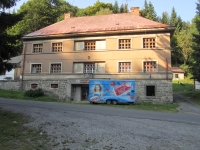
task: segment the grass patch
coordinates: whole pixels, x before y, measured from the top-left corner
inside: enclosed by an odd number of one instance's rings
[[[173,81],[173,92],[176,92],[181,94],[185,96],[190,98],[190,100],[196,104],[200,105],[200,91],[195,91],[193,90],[194,86],[194,81],[190,79],[186,78],[186,79],[178,81],[178,80]],[[180,82],[184,84],[184,86],[183,86],[179,84]]]
[[[33,150],[37,149],[48,150],[49,148],[47,144],[45,143],[48,143],[48,139],[46,134],[44,133],[41,135],[40,133],[41,131],[37,129],[34,129],[30,127],[24,127],[23,125],[27,123],[28,123],[28,118],[20,114],[17,114],[6,111],[0,110],[0,149],[5,150],[17,149],[20,150]]]
[[[26,100],[42,101],[47,102],[58,102],[58,100],[51,96],[47,95],[46,95],[39,97],[34,98],[32,97],[28,97],[24,96],[24,92],[23,91],[19,91],[11,90],[0,89],[0,95],[1,95],[0,97],[7,98],[17,99]]]

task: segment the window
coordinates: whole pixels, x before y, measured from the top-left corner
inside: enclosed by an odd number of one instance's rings
[[[131,43],[130,45],[131,41],[130,39],[119,39],[119,49],[130,49],[131,45],[130,47]]]
[[[51,84],[51,88],[58,88],[58,84]]]
[[[61,73],[61,64],[51,64],[50,74],[51,73]]]
[[[52,43],[52,52],[61,52],[62,50],[62,42],[58,42],[60,43]]]
[[[31,84],[31,88],[34,89],[38,87],[38,84]]]
[[[85,42],[85,50],[95,50],[96,42],[94,41],[89,41]]]
[[[156,72],[157,70],[157,62],[155,61],[145,61],[144,63],[143,61],[143,65],[144,69],[143,67],[144,71],[145,72]]]
[[[95,73],[95,63],[85,63],[84,66],[84,73]]]
[[[43,44],[33,44],[33,53],[38,53],[42,52],[43,46]]]
[[[177,73],[176,75],[175,73],[175,78],[179,78]]]
[[[143,48],[155,48],[155,38],[143,38]]]
[[[119,72],[131,72],[131,62],[119,62]]]
[[[32,64],[31,73],[41,73],[41,64]]]
[[[146,86],[146,96],[155,96],[155,86]]]

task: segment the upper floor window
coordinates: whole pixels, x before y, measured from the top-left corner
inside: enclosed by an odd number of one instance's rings
[[[119,62],[119,72],[131,72],[131,62]]]
[[[85,63],[84,66],[84,73],[95,73],[95,63]]]
[[[61,73],[61,64],[59,63],[55,63],[57,64],[51,64],[50,73]]]
[[[32,64],[31,71],[31,73],[41,73],[41,64]]]
[[[85,50],[95,50],[96,44],[96,42],[94,41],[88,41],[86,42],[85,43]]]
[[[131,39],[119,39],[119,49],[130,49],[131,47]]]
[[[143,48],[155,48],[156,44],[156,39],[154,38],[143,38]]]
[[[42,52],[43,48],[43,44],[33,44],[33,53],[38,53]]]
[[[61,52],[62,50],[62,42],[57,42],[59,43],[52,43],[52,52]]]
[[[155,61],[145,61],[144,63],[143,61],[143,65],[144,69],[143,67],[144,71],[145,72],[153,72],[157,71],[157,62]]]
[[[88,51],[93,50],[91,51],[98,50],[105,50],[106,48],[106,41],[104,40],[92,40],[88,41],[75,41],[74,46],[75,46],[74,49],[76,51],[81,51],[85,50]]]

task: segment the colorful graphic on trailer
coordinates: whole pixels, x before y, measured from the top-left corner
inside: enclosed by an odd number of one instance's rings
[[[106,100],[116,100],[119,102],[135,102],[136,95],[135,92],[135,81],[131,80],[90,80],[89,83],[89,95],[88,100],[91,102],[106,102]]]

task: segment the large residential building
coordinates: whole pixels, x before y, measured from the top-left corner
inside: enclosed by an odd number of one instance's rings
[[[26,35],[23,38],[24,47],[23,51],[21,79],[22,79],[22,88],[25,90],[33,88],[41,88],[55,94],[61,99],[77,101],[86,100],[88,93],[88,82],[93,79],[110,80],[135,80],[135,91],[137,96],[136,101],[140,102],[169,103],[173,102],[172,87],[171,57],[170,42],[170,38],[175,28],[168,25],[159,23],[139,16],[139,7],[132,7],[130,13],[115,14],[94,16],[74,17],[70,17],[70,14],[65,14],[65,19],[61,21]]]

